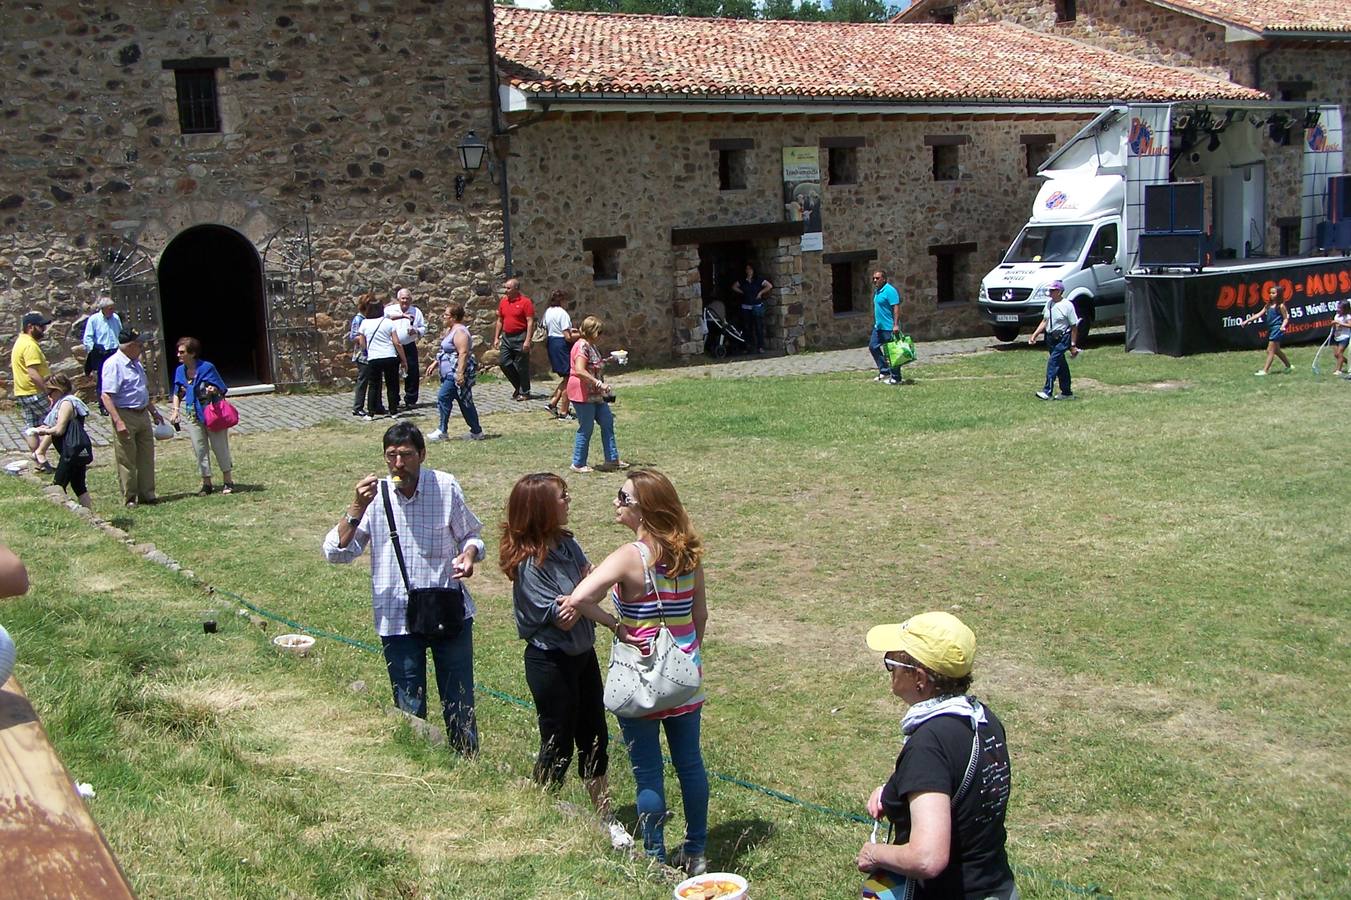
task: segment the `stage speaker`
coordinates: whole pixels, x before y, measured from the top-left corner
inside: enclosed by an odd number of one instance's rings
[[[1334,241],[1334,225],[1330,222],[1324,221],[1316,224],[1315,246],[1321,249],[1329,249],[1333,247]]]
[[[1197,182],[1182,182],[1172,184],[1173,192],[1173,222],[1172,231],[1183,232],[1190,231],[1203,232],[1204,204],[1204,194],[1203,185]]]
[[[1351,176],[1342,175],[1328,177],[1328,221],[1338,223],[1344,220],[1351,220]]]
[[[1176,183],[1145,185],[1144,228],[1145,233],[1192,232],[1203,232],[1204,204],[1203,184],[1196,182],[1174,182]]]
[[[1139,265],[1146,268],[1169,267],[1202,268],[1204,261],[1204,236],[1197,233],[1164,233],[1160,234],[1141,234],[1139,238]]]
[[[1332,225],[1333,233],[1333,241],[1331,245],[1337,249],[1345,252],[1351,249],[1351,217],[1338,222]]]

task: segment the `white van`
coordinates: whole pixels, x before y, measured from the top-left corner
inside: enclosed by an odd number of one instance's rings
[[[1094,323],[1124,321],[1126,264],[1122,216],[1125,188],[1124,177],[1116,174],[1089,175],[1076,173],[1048,179],[1039,191],[1031,217],[1007,251],[1001,263],[983,278],[978,298],[980,312],[999,340],[1012,342],[1024,328],[1031,332],[1040,321],[1049,296],[1049,284],[1058,280],[1065,284],[1065,297],[1074,303],[1081,319],[1080,341]]]

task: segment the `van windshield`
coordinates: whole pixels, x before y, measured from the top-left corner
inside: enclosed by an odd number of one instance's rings
[[[1077,261],[1090,230],[1090,225],[1050,225],[1046,226],[1028,226],[1024,228],[1004,259],[1004,263],[1062,263]]]

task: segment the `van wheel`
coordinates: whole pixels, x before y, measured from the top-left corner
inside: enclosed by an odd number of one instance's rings
[[[1010,343],[1016,340],[1019,333],[1019,329],[1015,327],[994,327],[994,334],[996,339],[1002,342]]]

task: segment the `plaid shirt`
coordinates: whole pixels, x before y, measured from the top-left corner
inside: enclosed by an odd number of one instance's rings
[[[459,484],[451,474],[422,467],[415,495],[407,499],[388,479],[390,499],[410,582],[415,587],[449,587],[458,583],[452,573],[452,559],[471,546],[476,548],[480,562],[487,553],[480,535],[483,524],[468,508]],[[372,601],[376,633],[381,636],[406,634],[407,595],[392,543],[383,501],[378,492],[375,500],[367,507],[347,547],[339,547],[338,526],[334,527],[323,540],[323,553],[330,563],[348,563],[360,556],[369,542],[372,547]],[[475,616],[475,607],[467,587],[463,586],[466,620]]]

